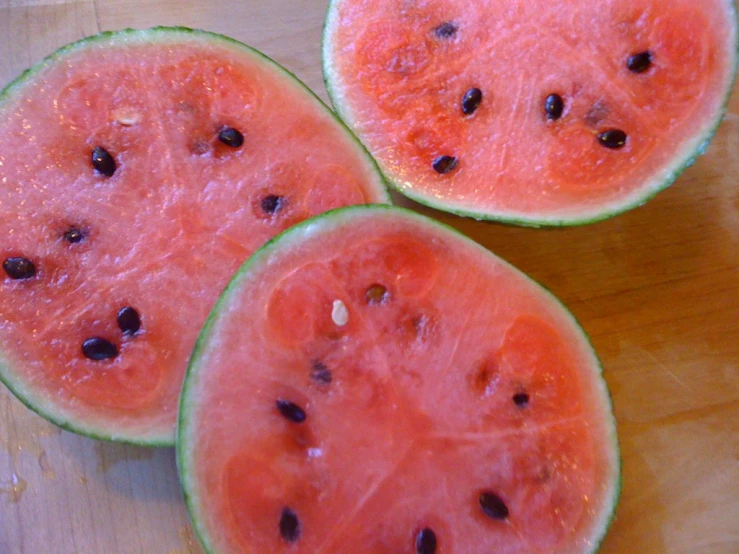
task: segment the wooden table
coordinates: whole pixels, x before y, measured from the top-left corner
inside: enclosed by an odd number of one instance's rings
[[[602,549],[602,554],[722,554],[739,553],[739,164],[739,95],[735,95],[730,112],[709,152],[672,187],[642,209],[593,226],[564,230],[528,230],[474,222],[419,209],[452,224],[545,284],[570,307],[590,334],[603,360],[607,380],[613,395],[623,454],[624,487],[616,521]],[[30,412],[3,389],[0,401],[0,554],[180,554],[201,552],[190,530],[177,482],[173,451],[100,443],[62,431]],[[63,44],[102,30],[170,24],[202,27],[247,41],[288,67],[325,98],[320,69],[320,35],[326,0],[0,0],[0,82],[5,82]]]

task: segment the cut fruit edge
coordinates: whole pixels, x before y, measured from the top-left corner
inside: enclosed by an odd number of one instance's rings
[[[361,142],[338,115],[293,73],[263,53],[228,36],[193,28],[160,26],[147,29],[124,29],[117,31],[107,31],[81,39],[60,48],[33,66],[27,69],[0,91],[0,114],[15,95],[23,93],[23,89],[47,69],[62,61],[68,56],[87,49],[107,45],[149,44],[157,42],[177,41],[179,37],[183,37],[217,43],[268,67],[313,99],[317,110],[325,110],[344,132],[347,140],[365,162],[367,176],[371,175],[373,179],[368,182],[382,202],[391,203],[388,184],[377,163]],[[69,410],[57,410],[50,406],[45,396],[37,394],[33,389],[32,383],[26,383],[16,378],[12,362],[0,351],[0,382],[23,404],[38,415],[64,429],[93,439],[125,443],[140,446],[163,447],[173,447],[175,439],[174,429],[165,433],[160,430],[152,431],[145,421],[138,429],[133,426],[127,427],[125,432],[115,433],[90,421],[84,421]]]
[[[614,520],[622,485],[622,464],[611,395],[603,376],[603,367],[587,335],[574,316],[548,289],[478,243],[446,224],[401,207],[375,204],[344,207],[325,212],[284,231],[263,245],[239,268],[215,305],[201,331],[191,357],[180,397],[176,446],[177,452],[176,460],[189,517],[202,546],[208,554],[219,554],[213,548],[214,541],[201,523],[203,519],[197,505],[197,490],[194,478],[194,458],[195,440],[188,440],[195,435],[197,425],[191,417],[197,403],[197,381],[203,369],[201,361],[222,320],[226,319],[231,305],[244,284],[261,265],[270,263],[270,258],[282,249],[315,237],[336,227],[354,222],[359,218],[391,214],[419,223],[434,232],[460,239],[471,245],[486,256],[497,258],[504,266],[534,286],[543,297],[553,302],[565,322],[577,331],[582,341],[581,347],[592,360],[593,378],[605,419],[601,422],[608,435],[603,441],[608,451],[606,456],[613,471],[610,482],[606,484],[602,509],[593,526],[596,531],[590,539],[591,548],[587,554],[596,553]]]
[[[590,208],[572,216],[551,215],[511,211],[484,211],[463,202],[441,201],[403,186],[400,177],[387,169],[381,161],[377,162],[387,181],[393,189],[415,202],[437,210],[482,221],[490,221],[527,227],[561,227],[585,225],[600,222],[643,205],[671,186],[684,171],[696,163],[697,159],[705,153],[718,130],[728,110],[739,67],[739,40],[738,17],[735,0],[725,0],[727,14],[732,22],[731,74],[715,116],[707,120],[700,132],[696,133],[684,147],[673,156],[673,162],[665,165],[651,180],[635,190],[631,195],[607,206],[596,208]],[[322,40],[322,62],[325,87],[335,111],[353,131],[357,128],[357,122],[344,93],[345,88],[338,73],[331,68],[335,66],[330,38],[338,24],[338,7],[342,0],[330,0],[324,22]],[[355,131],[361,140],[365,139]]]

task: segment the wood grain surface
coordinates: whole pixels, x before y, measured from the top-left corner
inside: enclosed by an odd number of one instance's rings
[[[601,356],[614,401],[622,448],[624,487],[617,518],[601,552],[605,554],[739,554],[739,96],[735,94],[730,111],[709,151],[676,184],[644,207],[597,225],[565,230],[529,230],[475,222],[418,209],[451,224],[546,285],[567,304],[582,323]],[[34,415],[4,390],[0,390],[0,554],[200,554],[190,529],[178,486],[173,452],[97,442],[62,431]],[[325,98],[320,68],[320,35],[326,0],[0,0],[0,82],[4,83],[63,44],[101,30],[160,25],[187,25],[227,34],[259,48],[289,68]]]

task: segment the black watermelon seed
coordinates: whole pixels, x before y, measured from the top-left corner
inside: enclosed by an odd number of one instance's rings
[[[444,22],[433,29],[434,33],[438,38],[443,39],[448,39],[453,37],[456,33],[458,29],[454,23],[450,22]]]
[[[638,73],[644,73],[652,66],[653,56],[650,51],[644,51],[631,55],[627,60],[627,67],[631,72]]]
[[[513,401],[517,406],[522,407],[526,406],[528,403],[530,399],[529,395],[526,393],[518,393],[513,396]]]
[[[9,257],[3,261],[3,269],[10,278],[16,280],[22,280],[34,277],[36,273],[35,264],[26,258],[20,257]]]
[[[605,147],[611,149],[619,149],[625,147],[627,140],[627,135],[623,130],[613,129],[600,133],[597,137],[600,144]]]
[[[458,162],[457,158],[452,156],[443,155],[436,158],[433,162],[432,166],[435,171],[440,174],[445,174],[450,172],[454,170],[457,166]]]
[[[94,169],[104,176],[111,177],[115,173],[117,166],[113,156],[105,149],[99,146],[98,146],[93,149],[91,157]]]
[[[120,329],[124,335],[131,336],[138,332],[141,326],[141,322],[139,314],[133,307],[123,307],[117,314],[117,322]]]
[[[366,300],[369,305],[379,305],[385,303],[389,298],[389,293],[388,289],[384,286],[380,284],[374,284],[368,288],[365,294]]]
[[[482,92],[479,88],[472,88],[467,91],[463,97],[462,102],[462,110],[465,115],[472,115],[478,108],[481,102],[483,97]]]
[[[94,337],[88,339],[83,342],[82,349],[84,356],[92,360],[99,361],[114,358],[118,355],[118,350],[116,346],[108,340],[98,337]]]
[[[322,384],[330,384],[332,380],[332,373],[324,363],[316,360],[313,364],[311,374],[311,378],[315,381]]]
[[[480,494],[479,501],[480,506],[484,514],[492,519],[503,520],[509,516],[509,511],[503,500],[496,494],[489,492],[484,492]]]
[[[424,528],[417,533],[415,546],[417,554],[435,554],[437,547],[437,539],[433,530],[429,528]]]
[[[274,214],[278,212],[282,209],[284,201],[284,197],[276,195],[269,195],[264,197],[261,201],[260,205],[263,211],[268,214]]]
[[[288,542],[296,542],[300,536],[300,523],[296,513],[290,507],[285,507],[282,511],[279,523],[279,528],[282,538]]]
[[[547,118],[552,121],[558,120],[562,117],[564,109],[564,102],[561,96],[557,94],[550,94],[545,101],[545,110]]]
[[[63,239],[72,244],[81,242],[85,238],[83,233],[80,229],[76,228],[69,228],[63,235]]]
[[[280,399],[276,401],[276,405],[280,413],[288,420],[295,423],[301,423],[305,421],[306,417],[305,411],[299,406],[289,401]]]
[[[228,146],[234,148],[238,148],[242,146],[244,142],[244,137],[242,133],[236,129],[229,127],[225,126],[219,129],[218,137],[219,141]]]

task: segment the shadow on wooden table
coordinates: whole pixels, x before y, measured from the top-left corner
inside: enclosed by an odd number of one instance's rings
[[[80,437],[74,442],[85,441],[85,445],[81,449],[77,443],[66,450],[68,455],[78,457],[80,465],[84,465],[94,470],[86,472],[86,480],[100,480],[111,493],[130,497],[138,501],[183,502],[179,487],[174,448],[151,448],[100,441]]]

